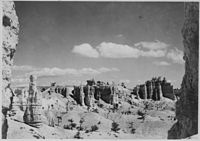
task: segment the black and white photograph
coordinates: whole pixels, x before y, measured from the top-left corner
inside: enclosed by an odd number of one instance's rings
[[[2,0],[1,5],[2,26],[1,31],[1,69],[2,73],[1,92],[2,113],[1,120],[1,139],[7,139],[131,139],[198,139],[198,116],[199,60],[199,1],[60,1],[10,1]]]

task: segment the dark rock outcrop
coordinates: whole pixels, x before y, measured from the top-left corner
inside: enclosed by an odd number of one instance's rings
[[[199,3],[195,2],[186,2],[185,5],[185,22],[182,30],[184,49],[185,70],[185,74],[183,78],[182,85],[182,92],[179,99],[176,104],[176,113],[177,123],[173,125],[173,126],[168,133],[168,138],[171,139],[176,139],[185,138],[193,135],[198,133],[198,75],[199,45]]]

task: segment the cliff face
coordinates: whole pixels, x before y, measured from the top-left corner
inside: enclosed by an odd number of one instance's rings
[[[184,49],[185,70],[185,74],[183,78],[182,85],[182,93],[180,99],[176,104],[176,111],[177,123],[173,126],[169,132],[168,137],[168,138],[172,139],[179,138],[185,138],[187,137],[198,133],[198,71],[199,49],[199,4],[194,2],[186,2],[185,5],[185,22],[182,30]]]
[[[18,18],[16,14],[14,2],[10,1],[4,1],[2,2],[3,8],[3,12],[2,16],[3,22],[2,35],[3,33],[2,40],[2,66],[3,64],[2,71],[3,90],[2,94],[3,94],[2,106],[6,108],[9,108],[10,102],[9,96],[11,95],[8,88],[10,88],[11,71],[11,67],[13,64],[14,52],[15,54],[16,47],[18,43],[18,39],[19,25]]]
[[[17,44],[18,44],[18,40],[19,24],[15,9],[14,2],[10,1],[2,1],[3,10],[2,17],[3,24],[2,27],[2,138],[6,138],[7,130],[8,127],[6,118],[7,110],[9,110],[11,103],[12,91],[10,87],[11,71],[11,67],[13,64],[13,59]]]

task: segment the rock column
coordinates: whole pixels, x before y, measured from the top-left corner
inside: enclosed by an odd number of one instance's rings
[[[30,77],[29,91],[29,95],[28,98],[27,105],[24,115],[24,122],[30,125],[37,126],[39,125],[37,124],[41,122],[41,101],[40,96],[37,90],[36,83],[36,77],[32,75]]]
[[[20,99],[18,98],[16,93],[14,93],[12,103],[12,110],[11,111],[16,114],[17,111],[20,111],[20,107],[21,103],[20,105]]]
[[[90,87],[92,87],[88,85],[86,86],[87,90],[87,91],[84,98],[85,103],[86,107],[87,105],[89,110],[91,106],[91,102],[90,91]]]
[[[153,91],[152,81],[151,83],[150,81],[150,89],[149,94],[149,98],[152,99]]]
[[[154,89],[154,100],[157,101],[158,99],[158,90],[156,86]]]
[[[66,98],[68,98],[70,94],[69,93],[69,89],[70,88],[66,87]]]
[[[114,86],[110,86],[110,93],[111,91],[110,96],[110,104],[113,105],[114,93]]]
[[[139,95],[139,92],[140,86],[136,86],[136,97],[140,100],[141,99]]]
[[[84,95],[83,86],[81,84],[80,89],[80,100],[81,106],[85,106],[84,99]]]
[[[94,96],[95,90],[94,86],[90,86],[90,102],[92,107],[96,106],[94,104],[95,99]]]
[[[158,91],[159,95],[160,100],[164,99],[163,98],[163,95],[161,85],[159,81],[158,85],[158,89],[159,93]]]
[[[27,89],[24,88],[22,91],[22,105],[23,109],[22,107],[23,111],[27,108],[26,107],[27,103],[28,93]]]
[[[118,94],[117,94],[115,89],[114,88],[113,101],[113,105],[114,109],[117,109],[118,107],[119,99],[118,98]]]
[[[147,91],[146,82],[144,85],[144,98],[146,101],[147,97]]]

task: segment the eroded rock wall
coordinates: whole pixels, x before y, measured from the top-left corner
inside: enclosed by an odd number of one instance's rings
[[[2,35],[3,33],[2,40],[2,70],[3,92],[3,96],[7,97],[6,91],[5,93],[7,87],[9,86],[11,77],[11,67],[13,64],[14,52],[15,54],[16,47],[18,43],[18,39],[19,25],[18,18],[16,14],[14,2],[10,1],[4,1],[2,2],[3,8],[3,15],[2,13],[3,22]],[[8,107],[9,105],[9,101],[7,98],[3,98],[3,107]]]
[[[2,1],[2,10],[3,8],[2,19],[3,23],[2,24],[2,138],[6,138],[7,129],[8,127],[6,117],[7,112],[11,107],[11,100],[12,94],[13,96],[12,89],[10,88],[11,72],[11,67],[13,64],[13,59],[17,44],[18,44],[18,39],[19,25],[18,18],[16,14],[14,2],[12,1]]]
[[[173,126],[169,132],[168,137],[168,138],[172,139],[176,139],[185,138],[187,137],[198,133],[198,71],[199,49],[199,3],[195,2],[186,2],[185,5],[185,22],[182,30],[184,49],[185,70],[185,74],[183,78],[182,85],[182,91],[179,102],[177,100],[176,107],[176,113],[177,123]]]

